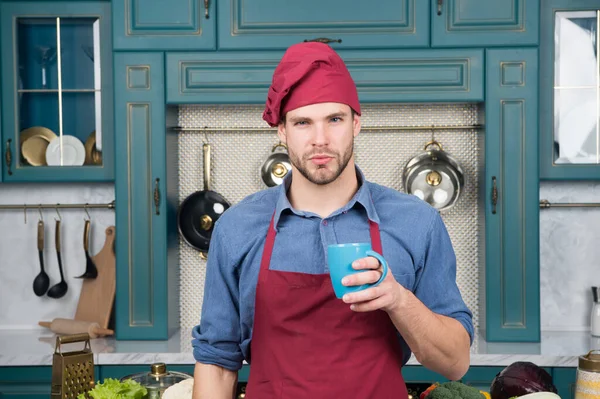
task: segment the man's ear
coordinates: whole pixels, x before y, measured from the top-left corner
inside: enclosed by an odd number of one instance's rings
[[[359,115],[355,113],[354,112],[353,123],[353,133],[354,137],[358,136],[359,133],[361,129],[361,119]]]
[[[284,122],[280,122],[278,126],[277,133],[277,134],[279,138],[282,143],[286,144],[286,135],[285,124]]]

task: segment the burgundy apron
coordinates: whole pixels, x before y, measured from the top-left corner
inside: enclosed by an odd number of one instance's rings
[[[254,323],[251,345],[251,368],[246,393],[248,399],[294,398],[329,399],[335,398],[406,399],[408,394],[401,372],[402,362],[402,351],[396,330],[387,313],[381,310],[362,313],[353,312],[345,302],[335,296],[329,274],[309,274],[279,271],[269,269],[276,234],[272,219],[267,233],[256,290]],[[379,224],[369,221],[372,246],[375,251],[382,253]]]

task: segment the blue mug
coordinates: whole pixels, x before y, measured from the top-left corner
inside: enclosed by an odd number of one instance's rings
[[[373,251],[370,243],[347,243],[343,244],[334,244],[328,246],[328,261],[329,271],[333,287],[337,298],[342,298],[344,294],[358,291],[379,285],[384,279],[388,272],[388,265],[384,258],[378,253]],[[365,271],[363,270],[357,270],[352,267],[352,263],[356,260],[368,256],[375,257],[379,261],[383,268],[382,275],[378,281],[372,284],[366,284],[358,286],[344,286],[341,281],[345,276]]]

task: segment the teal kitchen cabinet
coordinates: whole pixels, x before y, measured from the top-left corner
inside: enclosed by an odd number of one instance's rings
[[[348,48],[384,48],[429,47],[429,2],[425,0],[378,0],[375,6],[373,2],[358,0],[336,0],[332,1],[310,0],[296,2],[273,0],[219,0],[217,13],[218,23],[218,49],[252,50],[275,49],[284,49],[295,43],[307,40],[326,39],[335,49]]]
[[[52,372],[52,366],[23,366],[21,367],[15,366],[13,367],[0,367],[0,399],[49,399],[51,394]],[[94,375],[96,382],[100,374],[100,366],[94,366]]]
[[[216,50],[216,17],[215,13],[217,1],[199,0],[147,0],[143,1],[131,0],[112,1],[114,50],[187,50],[191,51],[200,50]]]
[[[445,50],[340,50],[339,54],[345,60],[358,88],[359,97],[362,102],[419,102],[484,101],[483,72],[483,51],[478,49]],[[166,55],[167,77],[167,103],[172,104],[259,103],[264,103],[274,70],[283,52],[257,52],[178,53],[171,52]]]
[[[540,336],[539,259],[539,188],[538,181],[539,169],[537,148],[538,134],[537,78],[538,62],[537,49],[499,49],[486,51],[486,96],[485,173],[480,186],[484,191],[478,196],[485,201],[485,243],[486,263],[484,279],[485,289],[480,290],[481,298],[480,303],[486,308],[479,314],[485,314],[485,322],[481,325],[487,341],[524,341],[539,342]]]
[[[598,122],[600,82],[598,80],[598,16],[600,8],[600,0],[546,0],[542,2],[541,17],[540,60],[540,178],[548,179],[600,180],[600,127]]]
[[[540,0],[431,0],[431,47],[479,47],[502,46],[534,46],[538,45],[539,9]]]
[[[577,372],[577,368],[555,367],[552,371],[552,375],[554,384],[557,388],[558,394],[562,399],[575,399],[575,389]]]
[[[117,153],[116,160],[115,198],[116,202],[116,292],[115,327],[117,339],[166,340],[179,326],[177,266],[169,264],[178,262],[176,222],[177,176],[167,176],[167,164],[174,164],[169,170],[177,172],[177,138],[175,134],[167,134],[166,127],[169,120],[165,107],[164,88],[164,56],[161,52],[149,53],[116,53],[114,62],[115,86],[115,121],[116,143],[121,150]]]
[[[5,163],[3,170],[4,181],[112,181],[114,177],[114,157],[112,53],[110,3],[92,2],[25,3],[5,2],[0,5],[1,44],[4,55],[1,60],[2,94],[2,146]]]

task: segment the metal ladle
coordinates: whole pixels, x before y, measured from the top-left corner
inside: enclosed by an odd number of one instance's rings
[[[43,252],[44,246],[44,224],[42,214],[40,208],[40,219],[38,223],[37,243],[40,265],[41,270],[39,274],[35,278],[33,282],[33,288],[34,292],[38,297],[43,295],[47,292],[49,285],[49,277],[45,271],[44,268]]]
[[[52,298],[56,299],[60,298],[65,295],[68,289],[68,286],[64,278],[61,256],[60,245],[60,227],[61,221],[59,213],[59,219],[56,219],[55,238],[55,243],[61,281],[49,289],[47,295]],[[58,215],[58,208],[57,213]]]

